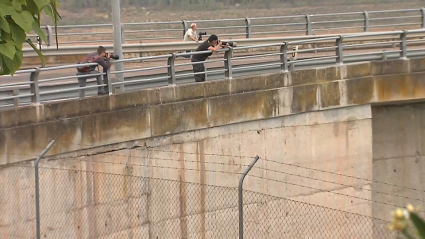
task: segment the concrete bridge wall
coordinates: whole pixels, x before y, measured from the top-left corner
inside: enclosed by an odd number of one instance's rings
[[[237,185],[240,174],[253,159],[245,157],[258,155],[262,157],[246,179],[245,188],[259,196],[245,195],[246,238],[280,238],[283,232],[290,238],[302,238],[307,235],[317,238],[338,238],[356,233],[360,235],[372,235],[371,207],[369,201],[371,197],[370,183],[325,173],[322,171],[339,172],[364,178],[372,179],[372,164],[371,109],[369,105],[300,114],[228,125],[142,140],[138,143],[154,146],[153,148],[138,147],[111,151],[107,146],[103,147],[103,152],[89,150],[75,154],[59,156],[54,160],[41,163],[43,168],[59,168],[65,171],[42,169],[41,180],[42,233],[48,238],[56,238],[64,235],[68,238],[89,238],[97,236],[104,238],[174,238],[188,234],[190,238],[237,238]],[[0,170],[2,178],[7,178],[8,182],[0,191],[3,196],[0,206],[6,212],[10,210],[22,212],[17,215],[26,216],[30,219],[33,201],[26,199],[34,197],[31,173],[16,173],[16,167]],[[90,171],[149,178],[174,180],[167,183],[148,179],[126,180],[118,176],[109,177],[104,174],[89,175],[90,179],[77,179],[88,175],[80,176],[66,169]],[[20,230],[11,221],[5,220],[0,225],[0,231],[7,235]],[[192,184],[220,186],[202,190]],[[345,212],[355,213],[353,218],[343,219]],[[27,185],[26,189],[15,190],[16,185]],[[323,226],[328,227],[327,233],[323,232]],[[344,230],[343,226],[349,226],[351,230]],[[293,219],[300,223],[290,224]],[[183,182],[183,191],[178,185]],[[306,169],[301,167],[316,169],[320,171]],[[236,155],[234,157],[220,155]]]
[[[126,94],[24,107],[0,112],[0,154],[2,164],[8,165],[33,158],[52,139],[59,141],[49,153],[50,160],[42,165],[56,168],[93,170],[97,172],[124,174],[220,186],[235,187],[241,171],[250,160],[244,157],[237,158],[212,155],[262,156],[259,163],[246,182],[246,190],[348,212],[387,219],[388,212],[403,201],[393,202],[394,198],[383,198],[390,201],[385,204],[379,203],[382,196],[371,191],[378,186],[372,182],[382,174],[383,179],[392,177],[378,159],[389,157],[379,155],[392,143],[378,144],[387,137],[387,130],[393,123],[385,112],[394,112],[400,117],[406,117],[404,106],[384,111],[374,105],[423,99],[425,95],[424,73],[425,59],[406,60],[385,61],[297,71],[277,74],[145,90]],[[367,235],[372,235],[373,220],[336,220],[338,214],[328,213],[321,218],[330,234],[321,234],[320,224],[308,223],[316,214],[300,212],[293,215],[302,215],[314,238],[341,238],[341,228],[351,225]],[[190,199],[179,192],[160,205],[145,210],[182,209],[182,202],[210,205],[211,212],[223,205],[198,193],[190,194],[200,200]],[[11,186],[3,188],[2,195],[11,195],[0,202],[3,207],[19,211],[24,203],[14,200],[12,196],[21,193],[31,197],[31,186],[19,193]],[[195,238],[214,238],[214,230],[205,225],[219,225],[217,216],[204,222],[204,227]],[[63,216],[75,217],[78,213],[70,214],[68,209],[75,207],[74,196],[58,202],[64,210],[57,212]],[[54,220],[46,222],[43,232],[52,238],[63,230],[63,226],[52,226]],[[285,211],[281,206],[259,207],[250,212],[252,217],[263,215],[268,211]],[[11,182],[23,180],[30,185],[30,179],[9,172],[4,168],[3,173]],[[92,229],[86,228],[84,234],[76,223],[68,227],[71,236],[79,231],[84,239]],[[122,189],[95,188],[106,196],[121,195]],[[287,233],[296,237],[305,232],[298,226],[288,227]],[[65,191],[72,196],[90,186],[72,184],[74,189]],[[263,238],[278,238],[276,232],[270,231]],[[235,217],[230,208],[221,218]],[[149,232],[161,237],[165,232],[158,229]],[[16,230],[6,223],[1,224],[4,230]],[[111,213],[111,209],[98,209],[99,214]],[[85,211],[91,204],[83,204],[77,208]],[[229,172],[221,176],[211,169]],[[236,234],[223,234],[223,238],[234,238]],[[374,117],[387,120],[382,126]],[[50,190],[60,187],[53,180]],[[414,188],[418,181],[405,181]],[[165,190],[159,194],[159,198],[171,192]],[[131,164],[142,164],[147,166],[133,168]],[[130,229],[119,231],[128,236]],[[53,203],[46,199],[44,208]],[[398,134],[407,133],[400,127]],[[271,226],[277,221],[265,221]],[[341,227],[335,229],[334,224],[341,223]],[[287,164],[302,166],[295,168]],[[357,179],[343,175],[354,175]],[[414,140],[421,141],[419,135]],[[222,165],[209,164],[222,162]],[[181,223],[181,218],[174,223]]]

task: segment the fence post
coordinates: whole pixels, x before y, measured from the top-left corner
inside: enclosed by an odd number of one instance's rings
[[[407,31],[403,31],[403,32],[400,36],[400,58],[405,59],[407,58],[407,45],[406,41],[407,35]]]
[[[245,18],[246,26],[246,38],[251,38],[252,36],[252,25],[251,20],[247,17]]]
[[[305,16],[306,20],[306,35],[311,35],[312,31],[312,26],[311,19],[310,15],[306,14]]]
[[[238,201],[239,215],[239,239],[243,239],[243,185],[244,179],[249,172],[255,164],[259,159],[259,156],[255,156],[254,160],[253,161],[247,168],[243,173],[239,181],[238,191],[238,195],[239,203]]]
[[[167,67],[168,73],[168,85],[176,85],[175,65],[175,61],[176,57],[177,57],[175,53],[172,53],[170,57],[169,56],[167,62],[168,66],[168,69]]]
[[[34,104],[38,104],[41,102],[40,97],[39,87],[38,82],[38,78],[40,71],[40,69],[38,68],[34,69],[36,70],[35,72],[31,72],[30,77],[30,82],[31,82],[30,86],[30,90],[32,95],[31,98],[31,102]]]
[[[53,30],[51,26],[50,25],[46,25],[47,35],[47,46],[51,46],[52,45],[54,41],[53,38],[54,40],[53,35]]]
[[[366,11],[363,12],[364,16],[364,32],[368,32],[369,30],[369,13]]]
[[[422,16],[422,28],[425,28],[425,8],[421,8]]]
[[[186,20],[182,20],[183,30],[183,38],[186,33],[188,29],[188,24]]]
[[[224,55],[225,61],[225,69],[226,69],[225,73],[225,77],[228,79],[232,79],[232,72],[233,74],[232,65],[233,49],[232,47],[228,47],[228,49],[225,53]]]
[[[124,25],[125,24],[121,23],[121,43],[124,44],[125,44],[125,32]]]
[[[287,46],[288,48],[287,42],[284,42],[282,46],[281,44],[280,50],[281,56],[280,54],[281,71],[287,72],[289,67],[288,68],[287,51]]]
[[[55,141],[56,140],[52,140],[36,159],[34,167],[35,167],[35,202],[36,226],[36,239],[40,239],[40,216],[39,187],[39,162],[40,160],[48,151],[54,145]]]
[[[336,60],[337,64],[343,64],[343,36],[339,36],[339,37],[336,41],[336,56],[337,56]]]

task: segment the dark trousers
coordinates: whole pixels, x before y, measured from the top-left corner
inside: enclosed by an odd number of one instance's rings
[[[194,73],[202,72],[206,72],[205,71],[204,63],[197,63],[193,61],[192,60],[193,66],[192,64]],[[195,79],[195,82],[204,82],[205,80],[205,73],[202,73],[194,75]]]
[[[191,58],[191,56],[189,55],[183,57],[187,58]],[[186,53],[190,53],[192,51],[186,51]]]
[[[91,71],[89,72],[77,72],[79,87],[84,87],[86,86],[86,82],[87,80],[92,78],[96,78],[97,84],[98,85],[107,84],[107,77],[106,75],[90,76],[85,76],[83,75],[98,74],[101,72],[97,71]],[[98,95],[100,95],[104,94],[108,92],[108,87],[106,86],[101,86],[103,87],[98,87]],[[81,89],[80,91],[79,89],[79,96],[80,98],[84,98],[85,96],[85,89]],[[103,82],[102,80],[103,77]]]

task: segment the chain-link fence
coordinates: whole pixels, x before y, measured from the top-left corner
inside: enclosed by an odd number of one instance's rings
[[[165,238],[238,238],[239,223],[238,210],[238,187],[224,187],[186,182],[135,176],[124,170],[121,175],[99,172],[39,167],[40,195],[40,220],[41,238]],[[395,238],[396,234],[388,230],[388,221],[382,220],[286,198],[245,190],[243,192],[244,238]],[[0,177],[2,181],[0,204],[1,217],[0,222],[0,238],[35,238],[36,233],[35,212],[35,175],[33,166],[14,166],[0,169]]]

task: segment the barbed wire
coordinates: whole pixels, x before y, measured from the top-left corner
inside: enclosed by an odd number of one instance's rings
[[[425,190],[388,183],[374,180],[367,179],[345,174],[327,171],[308,167],[292,164],[281,162],[274,160],[269,160],[271,159],[261,157],[261,159],[265,161],[298,168],[316,171],[319,172],[336,175],[349,178],[371,182],[377,183],[389,186],[397,187],[405,189],[410,190],[421,192],[425,192]],[[138,147],[128,149],[117,149],[116,151],[136,149],[138,151],[145,152],[155,152],[170,153],[196,155],[200,155],[202,154],[198,152],[190,152],[182,151],[166,150],[154,149],[151,147],[147,147],[144,149],[137,149]],[[223,157],[242,158],[254,158],[253,156],[235,155],[223,154],[207,153],[203,153],[202,155],[209,156]],[[38,155],[22,154],[9,154],[7,155],[27,156],[38,157]],[[222,165],[230,165],[247,166],[249,165],[241,164],[217,163],[217,165],[221,164]],[[123,157],[130,157],[127,155],[123,155],[113,154],[106,152],[105,155],[111,155]],[[168,159],[158,158],[149,157],[153,159],[164,160],[168,160],[173,161],[173,159]],[[407,199],[413,199],[409,198],[403,196],[397,195],[391,195],[394,196],[403,197]],[[76,158],[81,156],[70,156],[67,158]],[[185,161],[187,162],[191,162],[198,163],[193,161]],[[381,192],[377,192],[380,193],[385,194],[387,193]],[[423,201],[424,200],[414,199],[415,200]],[[139,158],[145,158],[147,157],[137,157]],[[75,145],[82,146],[77,144],[72,144]],[[204,162],[209,164],[211,162]],[[136,157],[138,156],[130,156],[132,157]],[[329,183],[335,183],[331,182],[327,181]]]
[[[373,182],[395,187],[422,192],[425,192],[425,190],[423,190],[382,182],[375,180],[371,180],[349,175],[322,170],[303,166],[280,162],[275,160],[270,160],[266,158],[260,158],[265,161],[298,168],[331,174],[354,179],[361,180],[369,182]],[[352,185],[347,185],[330,181],[323,180],[315,178],[306,177],[302,175],[298,175],[266,168],[260,167],[253,167],[255,168],[288,175],[307,178],[313,180],[344,186],[355,187]],[[181,151],[165,150],[156,150],[149,148],[145,150],[137,150],[144,152],[160,152],[182,154],[197,155],[201,155],[200,153],[192,152]],[[124,155],[107,153],[105,154],[114,156],[136,158],[151,159],[171,161],[175,161],[175,159],[169,158],[152,157],[128,155]],[[402,198],[424,202],[424,200],[411,198],[409,197],[383,192],[370,190],[371,189],[363,189],[363,190],[377,193],[390,196],[394,196]],[[246,164],[226,163],[209,162],[203,162],[207,164],[228,166],[229,165],[244,167],[249,166]],[[242,156],[219,154],[202,154],[204,155],[217,156],[222,157],[245,158],[254,158],[249,156]],[[132,164],[124,163],[113,163],[101,161],[95,161],[91,160],[91,162],[105,163],[136,166],[143,167],[141,166],[148,167],[149,165]],[[177,169],[177,168],[162,166],[157,166],[155,167],[166,169]],[[199,161],[183,160],[184,162],[195,163],[200,163]],[[78,156],[70,157],[75,160]],[[224,173],[224,171],[215,171],[220,173]],[[193,169],[186,168],[186,170],[191,170]]]
[[[325,190],[309,186],[306,186],[293,183],[289,182],[281,181],[282,180],[271,179],[260,176],[249,174],[248,176],[265,180],[270,181],[286,184],[303,188],[309,188],[307,189],[317,190],[319,194],[320,193],[324,192],[325,193],[329,193],[337,195],[344,196],[349,198],[353,198],[376,203],[385,205],[393,207],[400,207],[399,205],[391,204],[374,200],[369,199],[356,196],[349,195],[332,191],[328,190]]]
[[[261,167],[255,167],[252,169],[258,169],[268,171],[294,176],[301,178],[306,178],[312,180],[323,182],[330,183],[337,185],[348,187],[357,187],[354,185],[350,185],[334,182],[310,177],[302,175],[289,173],[271,169],[265,168]],[[390,196],[394,196],[407,199],[425,202],[425,201],[421,199],[417,199],[404,196],[385,192],[375,191],[369,189],[363,188],[363,190],[376,193]],[[168,161],[175,161],[175,159],[170,158],[148,157],[137,156],[121,155],[115,155],[118,156],[133,158],[140,158],[147,159],[151,160],[152,159]],[[83,161],[89,162],[93,162],[111,164],[128,165],[142,167],[149,167],[150,165],[131,164],[125,163],[106,162],[102,161],[85,160]],[[244,164],[227,163],[211,162],[203,162],[207,164],[218,165],[228,166],[226,165],[242,166],[247,167],[250,165]],[[184,160],[184,162],[201,163],[198,161]],[[184,168],[170,168],[173,169],[186,169]],[[151,166],[154,167],[162,167],[160,166]]]
[[[136,166],[152,168],[170,169],[179,170],[195,171],[204,172],[219,173],[228,174],[236,174],[240,175],[243,173],[237,172],[221,171],[213,170],[188,168],[174,167],[161,166],[143,165],[133,165],[131,166]],[[48,167],[42,166],[44,167],[39,167],[39,169],[53,169],[64,170],[80,172],[87,172],[104,174],[108,174],[118,176],[123,176],[122,174],[108,173],[104,172],[88,171],[73,169],[64,169],[60,168]],[[149,177],[138,176],[132,175],[124,175],[127,176],[131,176],[145,178],[151,178]],[[114,163],[109,163],[112,164],[116,164]],[[21,167],[25,167],[27,166],[23,166]],[[175,181],[177,180],[172,180]]]
[[[425,192],[425,190],[413,188],[397,185],[379,181],[362,178],[350,175],[346,175],[341,173],[336,173],[334,172],[317,169],[307,167],[298,165],[280,162],[274,160],[270,160],[266,158],[261,158],[261,157],[259,158],[265,161],[293,167],[316,171],[335,175],[342,176],[355,179],[362,180],[370,182],[378,183],[383,184],[389,186],[399,187],[402,188],[416,191]]]
[[[398,187],[406,189],[418,191],[423,192],[425,192],[425,190],[408,187],[382,182],[375,180],[367,179],[354,176],[350,175],[346,175],[341,173],[336,173],[334,172],[317,169],[287,163],[279,162],[275,160],[268,160],[270,159],[264,157],[260,157],[260,159],[265,161],[294,167],[316,171],[326,173],[342,176],[365,181],[378,183],[390,186]],[[185,152],[178,151],[164,150],[153,150],[149,148],[145,149],[149,151],[161,152],[178,153],[199,155],[201,153]],[[206,155],[230,157],[240,157],[238,156],[230,155],[212,154],[203,154]],[[239,156],[242,158],[253,158],[255,157],[247,156]],[[143,150],[138,150],[141,151]]]
[[[407,187],[373,180],[347,175],[341,173],[337,173],[329,171],[301,166],[293,164],[279,162],[274,160],[269,160],[265,158],[260,157],[260,159],[265,161],[289,166],[294,167],[325,173],[341,176],[355,179],[384,184],[391,186],[422,192],[425,192],[425,190]],[[173,161],[176,159],[167,159],[155,157],[142,156],[126,155],[115,154],[107,153],[109,155],[123,157],[141,158],[146,159],[150,158],[151,159],[166,160]],[[187,152],[181,151],[168,151],[170,150],[163,151],[159,150],[155,150],[155,152],[161,151],[162,152],[168,152],[179,153],[200,155],[200,153]],[[247,166],[249,166],[246,164],[242,164],[220,163],[214,163],[216,162],[210,164],[228,165]],[[222,156],[226,157],[229,155],[225,155],[213,154],[216,156]],[[189,161],[183,160],[186,162],[191,162],[198,163],[195,161]],[[252,158],[249,156],[245,156],[242,158]],[[204,162],[208,164],[211,162]],[[267,170],[269,169],[262,168],[262,169]],[[255,166],[254,169],[259,167]],[[239,157],[237,156],[232,156],[235,157]]]
[[[336,192],[329,190],[325,190],[309,186],[301,185],[285,181],[268,178],[261,176],[255,175],[251,173],[247,176],[257,178],[268,181],[276,182],[280,183],[308,189],[316,190],[320,193],[329,193],[337,195],[361,200],[385,205],[393,207],[401,207],[398,205],[392,204],[378,201],[370,199],[360,197]],[[230,174],[237,174],[241,175],[243,173],[231,172],[222,171],[208,170],[195,169],[189,168],[167,167],[156,166],[146,165],[134,165],[137,166],[141,166],[155,168],[178,169],[191,171],[219,173]],[[122,174],[109,173],[89,171],[80,170],[72,169],[67,169],[47,167],[40,167],[40,169],[58,170],[67,171],[80,172],[93,173],[102,174],[106,175],[123,176]],[[131,177],[149,179],[150,177],[137,176],[131,175],[126,175],[124,176]],[[167,179],[157,179],[160,180],[166,180],[176,182],[182,182],[182,181]],[[199,183],[185,182],[183,183],[199,185]],[[226,187],[229,188],[235,188],[233,187]],[[215,187],[221,187],[220,185]],[[354,186],[349,186],[352,187]]]
[[[185,160],[187,159],[181,160],[177,160],[173,158],[164,158],[156,157],[144,156],[124,155],[112,154],[108,154],[108,155],[121,157],[134,158],[144,159],[151,160],[155,160],[176,162],[195,163],[200,164],[202,163],[216,165],[230,166],[228,165],[235,166],[243,166],[247,167],[250,165],[248,164],[229,163],[219,162],[203,162],[191,160]],[[141,165],[129,163],[122,163],[114,162],[113,164],[131,165],[140,166],[142,166]],[[95,161],[91,160],[91,162],[107,163],[111,163],[113,162],[99,161]],[[76,161],[78,160],[82,161],[81,159],[73,158],[71,159]],[[87,161],[89,160],[85,160],[83,161]]]
[[[350,185],[334,182],[310,177],[303,175],[294,174],[281,171],[274,170],[261,167],[255,167],[252,169],[260,169],[273,172],[278,173],[284,174],[301,178],[304,178],[317,181],[334,184],[347,187],[351,187],[355,188],[357,186],[355,185]],[[406,199],[414,200],[418,201],[425,202],[425,201],[421,199],[417,199],[404,196],[395,194],[388,193],[386,192],[374,191],[370,189],[364,188],[362,188],[362,190],[385,195],[398,197]]]
[[[89,162],[93,162],[109,164],[127,165],[139,167],[156,168],[166,169],[181,170],[216,173],[231,174],[237,174],[241,175],[243,173],[216,170],[212,170],[206,169],[205,170],[190,168],[174,167],[166,166],[162,166],[143,164],[132,164],[109,162],[86,160],[80,159],[80,161]],[[340,193],[330,191],[311,187],[278,180],[268,178],[261,176],[255,175],[251,172],[248,176],[264,179],[262,180],[268,180],[278,182],[295,186],[307,188],[336,194],[348,197],[351,197],[377,203],[393,206],[399,207],[398,205],[390,204],[378,201]],[[261,169],[290,175],[305,178],[312,180],[320,181],[334,184],[346,187],[355,187],[355,185],[347,185],[334,182],[307,177],[303,175],[299,175],[282,172],[274,170],[264,169],[266,168],[261,168]],[[423,200],[406,197],[389,193],[377,192],[370,190],[364,189],[362,190],[378,193],[380,193],[391,196],[395,196],[413,200],[423,201]],[[124,156],[130,158],[134,156],[132,156]],[[226,165],[223,163],[216,163],[219,164]],[[171,159],[164,159],[167,160],[173,160]],[[140,158],[139,156],[135,158]],[[74,170],[77,171],[79,170]]]

